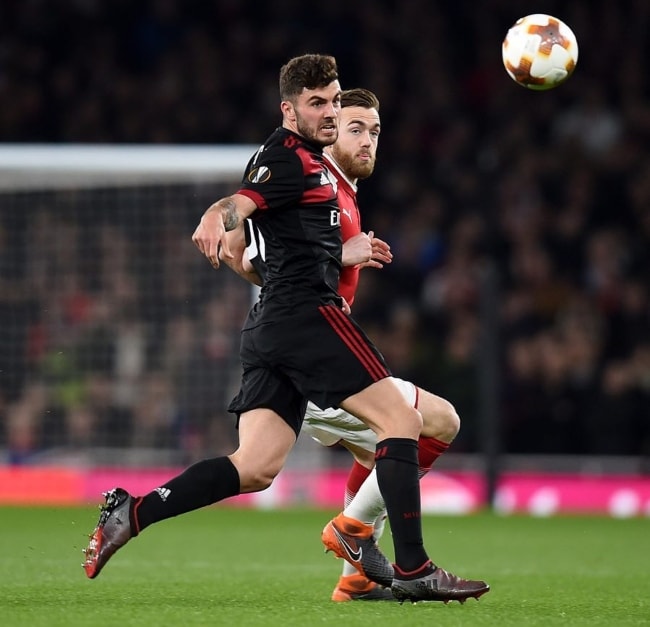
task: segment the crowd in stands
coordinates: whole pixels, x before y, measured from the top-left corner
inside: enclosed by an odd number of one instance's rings
[[[512,0],[408,1],[336,0],[320,5],[289,0],[252,4],[236,0],[64,1],[26,0],[0,4],[0,142],[204,144],[260,143],[280,121],[277,90],[278,68],[293,55],[315,50],[336,55],[343,87],[367,86],[380,96],[382,128],[377,171],[358,191],[364,226],[390,243],[396,260],[382,271],[364,270],[354,313],[383,350],[394,372],[452,400],[463,421],[456,452],[482,450],[480,379],[486,333],[497,334],[500,438],[505,452],[650,456],[650,150],[650,3],[643,0],[538,1],[535,9],[559,16],[572,26],[581,48],[577,69],[567,83],[547,93],[530,92],[514,84],[501,67],[500,42],[522,7]],[[71,208],[67,216],[30,197],[20,211],[2,211],[0,224],[0,440],[18,462],[50,446],[172,446],[191,451],[229,449],[235,436],[225,407],[238,379],[238,330],[249,302],[249,291],[225,270],[216,275],[188,241],[195,221],[222,189],[194,200],[138,211],[123,223],[115,223],[83,195],[63,199]],[[486,328],[485,304],[496,302],[497,324]]]

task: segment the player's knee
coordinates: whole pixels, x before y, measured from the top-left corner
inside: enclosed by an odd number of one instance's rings
[[[251,480],[252,482],[253,491],[260,491],[264,490],[268,488],[272,485],[273,481],[277,475],[264,471],[266,472],[261,472],[254,475]]]
[[[452,404],[446,401],[437,404],[434,411],[422,411],[423,419],[423,424],[422,435],[428,437],[433,437],[448,442],[453,441],[460,429],[460,418]]]
[[[274,469],[268,468],[259,468],[257,469],[251,469],[244,473],[242,477],[240,473],[240,488],[241,492],[253,492],[262,491],[270,487],[278,473]]]
[[[450,402],[442,414],[441,426],[443,439],[450,442],[456,437],[460,429],[460,418],[453,405]]]
[[[240,480],[240,493],[246,493],[263,491],[272,485],[273,481],[282,468],[282,464],[277,460],[273,460],[252,458],[250,454],[244,454],[241,448],[230,456],[231,461],[237,470]]]

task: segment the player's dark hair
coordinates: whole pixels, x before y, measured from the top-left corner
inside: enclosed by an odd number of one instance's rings
[[[279,84],[281,100],[290,100],[302,93],[303,89],[314,89],[326,87],[338,78],[338,73],[336,60],[333,56],[320,54],[307,54],[290,59],[280,70]]]
[[[369,109],[373,108],[379,111],[379,101],[376,95],[369,90],[362,88],[356,88],[342,91],[341,98],[341,108],[350,107],[360,107]]]

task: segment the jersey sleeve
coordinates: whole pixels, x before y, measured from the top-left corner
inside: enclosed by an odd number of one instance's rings
[[[262,149],[250,160],[245,172],[241,187],[237,193],[247,196],[262,210],[279,208],[299,201],[304,192],[305,180],[302,164],[296,153],[279,146]]]

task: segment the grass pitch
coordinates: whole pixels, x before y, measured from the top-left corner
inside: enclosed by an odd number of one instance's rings
[[[95,581],[87,580],[80,565],[87,535],[97,520],[96,508],[0,508],[0,622],[4,627],[141,626],[214,625],[235,626],[289,626],[336,625],[340,627],[372,627],[380,625],[505,626],[650,625],[650,519],[500,517],[488,514],[465,517],[424,517],[425,540],[431,556],[446,568],[458,574],[487,580],[493,589],[478,602],[472,599],[465,604],[332,603],[329,598],[342,564],[323,552],[319,537],[322,526],[337,512],[305,510],[265,512],[216,506],[154,525],[118,553]],[[392,555],[389,536],[381,542],[387,553]]]

